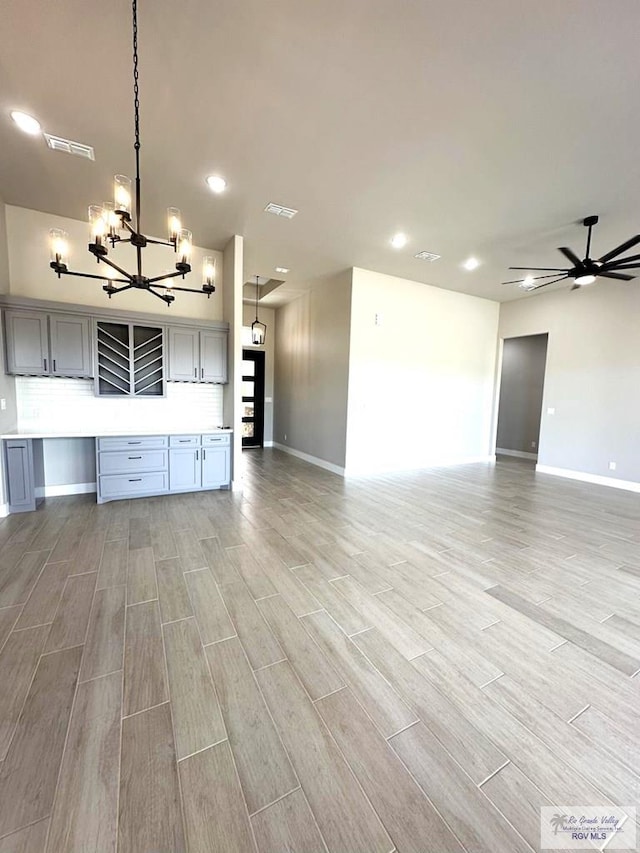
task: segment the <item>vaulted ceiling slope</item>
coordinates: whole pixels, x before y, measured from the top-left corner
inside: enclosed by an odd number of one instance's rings
[[[287,299],[316,279],[353,265],[495,299],[521,297],[522,291],[499,286],[509,265],[556,266],[556,246],[581,244],[584,235],[576,221],[593,212],[601,216],[595,249],[613,246],[640,229],[640,134],[638,37],[640,18],[639,0],[346,0],[184,0],[140,0],[143,214],[146,233],[162,233],[165,206],[179,206],[197,244],[219,249],[233,233],[246,235],[247,275],[272,276],[277,265],[292,270],[270,301]],[[87,204],[108,198],[114,172],[133,173],[130,8],[127,0],[99,3],[93,0],[3,0],[0,10],[0,196],[8,203],[84,219]],[[16,107],[37,116],[46,131],[95,146],[96,163],[47,150],[42,140],[21,135],[7,116]],[[226,176],[228,191],[216,197],[205,187],[204,178],[214,172]],[[263,212],[269,200],[300,210],[292,221]],[[411,238],[404,250],[391,249],[388,239],[400,230]],[[461,262],[472,254],[483,262],[473,274],[461,269]],[[422,249],[443,256],[432,264],[413,258]],[[633,287],[612,281],[602,287]]]

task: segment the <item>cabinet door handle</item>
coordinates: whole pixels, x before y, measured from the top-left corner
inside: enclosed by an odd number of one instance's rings
[[[199,452],[200,451],[196,450],[196,461],[199,461]]]
[[[197,378],[197,367],[194,367],[194,378]]]
[[[201,378],[204,378],[204,368],[201,368]]]
[[[136,456],[132,457],[128,457],[129,460],[140,460],[144,457],[140,456]]]
[[[143,442],[139,441],[130,441],[126,443],[129,445],[139,445]]]
[[[184,440],[179,440],[179,443],[190,443],[190,439],[186,439]]]
[[[56,361],[57,360],[53,359],[53,372],[56,372]]]
[[[206,461],[206,449],[203,449],[203,461]]]
[[[129,479],[129,482],[138,482],[142,481],[142,478],[132,478],[134,479]]]
[[[46,373],[47,369],[47,359],[45,358],[43,359],[44,365],[44,370]]]

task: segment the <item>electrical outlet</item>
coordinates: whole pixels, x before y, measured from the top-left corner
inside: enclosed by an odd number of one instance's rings
[[[376,312],[375,317],[375,325],[377,326],[381,326],[382,324],[382,315]]]
[[[7,399],[4,398],[0,399],[0,410],[6,410],[7,406],[6,405],[6,400]]]
[[[536,448],[536,441],[531,441],[531,448],[534,449]]]
[[[610,461],[608,467],[610,471],[615,471],[617,467],[617,463],[614,461]]]
[[[284,441],[287,441],[287,436],[288,435],[284,434]]]

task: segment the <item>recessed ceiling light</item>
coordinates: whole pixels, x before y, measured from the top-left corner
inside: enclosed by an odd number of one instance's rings
[[[289,268],[280,267],[276,267],[275,270],[277,273],[286,274],[290,272]]]
[[[478,268],[481,262],[475,257],[470,257],[462,264],[464,268],[468,271],[472,271]]]
[[[391,244],[394,248],[399,249],[403,248],[408,242],[408,237],[403,233],[396,233],[391,239]]]
[[[206,182],[211,190],[216,193],[221,193],[227,188],[227,183],[225,179],[220,176],[215,175],[211,175],[206,178]]]
[[[533,275],[527,275],[523,280],[518,286],[522,289],[527,291],[535,289],[535,281]]]
[[[427,261],[432,262],[440,258],[441,256],[437,254],[426,251],[421,251],[414,255],[415,258]]]
[[[22,131],[31,135],[36,135],[41,133],[41,124],[33,117],[20,111],[12,111],[10,114],[13,120]]]

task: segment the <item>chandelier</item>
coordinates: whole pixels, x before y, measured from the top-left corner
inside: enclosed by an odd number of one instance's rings
[[[175,287],[172,280],[191,272],[192,233],[181,225],[180,211],[173,207],[167,208],[168,240],[153,239],[142,234],[140,222],[141,207],[138,48],[137,0],[132,1],[133,38],[134,145],[136,174],[135,181],[135,209],[132,209],[132,180],[124,175],[114,176],[114,201],[88,207],[91,239],[87,247],[98,263],[107,265],[106,275],[96,275],[69,270],[67,266],[68,236],[64,230],[55,228],[49,231],[51,257],[50,266],[60,279],[62,274],[95,279],[105,282],[102,289],[110,296],[134,288],[145,290],[162,300],[169,306],[174,300],[173,291],[204,293],[209,298],[214,291],[215,259],[209,255],[203,259],[202,288]],[[153,277],[144,276],[142,250],[150,244],[172,247],[179,258],[175,264],[176,271]],[[128,243],[135,247],[137,261],[135,273],[129,273],[109,257],[109,244],[112,250],[119,243]]]

